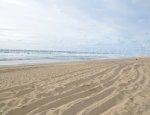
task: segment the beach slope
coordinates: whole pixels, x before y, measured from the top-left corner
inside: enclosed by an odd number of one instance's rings
[[[27,65],[22,65],[6,67],[0,67],[0,115],[150,115],[150,58],[140,58],[136,59],[132,58],[133,59],[120,59],[112,60],[94,61],[72,62],[64,63]]]

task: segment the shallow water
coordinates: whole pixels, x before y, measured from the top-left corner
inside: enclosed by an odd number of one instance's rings
[[[75,61],[85,60],[102,59],[108,59],[122,57],[126,57],[120,54],[102,53],[98,53],[80,52],[62,51],[54,51],[36,50],[22,50],[4,49],[0,49],[0,65],[6,65],[19,64],[30,63],[53,62],[68,61],[72,61],[77,60]]]

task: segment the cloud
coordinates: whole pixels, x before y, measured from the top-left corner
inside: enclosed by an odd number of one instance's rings
[[[150,6],[150,1],[148,0],[132,0],[132,3],[138,5],[139,6],[146,7]]]
[[[126,47],[132,48],[134,53],[136,49],[137,50],[142,48],[143,50],[148,49],[150,45],[148,43],[149,39],[150,23],[150,16],[148,11],[149,7],[143,7],[144,3],[145,4],[149,4],[149,2],[145,0],[128,0],[124,1],[120,0],[83,0],[85,1],[77,0],[42,0],[44,1],[36,0],[1,0],[0,3],[0,48],[6,48],[33,49],[63,50],[68,50],[91,51],[89,50],[96,51],[107,50],[121,52]],[[11,40],[10,44],[6,42]],[[25,47],[29,45],[31,47]],[[139,5],[142,3],[143,5]]]

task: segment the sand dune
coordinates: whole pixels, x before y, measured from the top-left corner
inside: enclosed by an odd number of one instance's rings
[[[134,59],[127,59],[100,61],[90,61],[78,62],[62,63],[42,65],[31,65],[4,67],[0,67],[0,115],[150,115],[150,58],[139,58],[138,60]]]

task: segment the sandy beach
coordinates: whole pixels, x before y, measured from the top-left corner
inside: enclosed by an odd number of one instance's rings
[[[0,67],[0,115],[150,115],[150,58],[139,58],[137,59],[133,58],[131,59],[118,59],[114,60],[92,61],[87,61],[59,63],[45,64],[20,65],[4,67]]]

